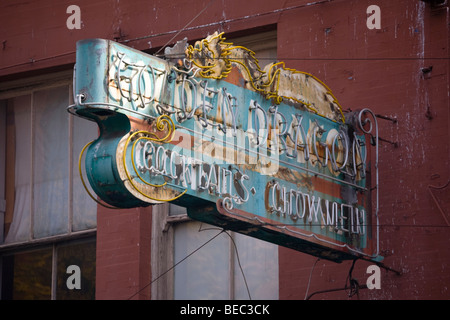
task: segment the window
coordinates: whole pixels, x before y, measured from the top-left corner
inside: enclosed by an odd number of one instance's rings
[[[214,237],[221,232],[220,228],[192,221],[174,225],[174,263],[176,264],[184,259],[188,258],[174,268],[174,299],[205,299],[209,300],[216,299],[278,299],[278,246],[267,242],[229,231],[221,234],[216,238]],[[201,247],[202,248],[190,256],[190,254]],[[207,243],[211,238],[215,238],[211,242]]]
[[[60,245],[56,247],[56,275],[56,296],[55,298],[59,300],[95,300],[96,249],[96,245],[95,241],[89,241],[87,242],[73,242]],[[74,266],[73,270],[68,267]]]
[[[232,232],[222,233],[217,236],[222,230],[213,226],[190,220],[186,214],[186,208],[171,205],[158,205],[153,215],[152,270],[153,277],[152,288],[152,299],[278,299],[278,246],[267,242]],[[273,31],[236,39],[226,39],[234,44],[244,46],[254,51],[261,67],[276,60],[276,31]]]
[[[86,193],[79,177],[78,158],[84,145],[98,136],[98,128],[96,123],[77,118],[67,112],[67,108],[72,102],[72,72],[64,72],[56,74],[41,76],[31,79],[23,79],[12,82],[0,84],[0,287],[1,299],[95,299],[95,278],[96,244],[95,240],[97,205]],[[76,286],[72,286],[70,281],[78,281]],[[69,266],[75,266],[76,270],[68,269]]]
[[[72,100],[71,76],[65,82],[29,89],[2,91],[8,98],[0,100],[0,113],[5,120],[0,123],[0,136],[6,138],[0,140],[0,170],[4,171],[0,184],[0,220],[3,235],[0,243],[13,243],[22,242],[96,228],[96,203],[89,198],[80,181],[78,171],[78,155],[85,144],[99,135],[96,123],[77,119],[65,110]]]
[[[80,300],[95,299],[95,262],[96,248],[94,239],[75,242],[63,243],[26,251],[18,251],[11,254],[6,254],[1,257],[0,269],[2,273],[1,282],[2,286],[1,295],[1,300],[48,300],[52,299],[65,300]],[[69,266],[74,266],[78,268],[75,273]]]
[[[4,100],[0,100],[0,177],[6,177],[5,167],[6,157],[5,158],[6,142],[6,103]],[[6,202],[5,198],[6,194],[5,191],[5,187],[6,179],[2,178],[4,179],[0,179],[0,245],[3,241],[4,235],[4,219],[6,208]]]

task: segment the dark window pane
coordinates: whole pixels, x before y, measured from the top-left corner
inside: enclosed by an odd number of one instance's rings
[[[56,300],[95,300],[95,278],[96,244],[94,240],[89,242],[81,242],[58,246],[57,251],[57,277]]]
[[[47,300],[51,299],[51,281],[52,259],[52,251],[49,247],[48,249],[25,252],[3,257],[2,271],[3,275],[2,280],[2,299],[27,300]]]

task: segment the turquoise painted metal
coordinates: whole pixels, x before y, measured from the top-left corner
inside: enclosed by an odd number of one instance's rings
[[[315,105],[312,95],[308,96],[308,103],[267,94],[249,86],[249,79],[242,75],[251,68],[237,64],[226,71],[228,76],[208,78],[207,68],[195,64],[196,57],[185,56],[180,59],[164,60],[108,40],[91,39],[78,42],[74,84],[75,90],[75,104],[69,108],[70,112],[98,123],[101,135],[86,149],[85,164],[89,184],[99,199],[108,205],[120,208],[146,206],[171,201],[186,208],[191,218],[242,233],[330,260],[337,261],[359,257],[379,261],[374,216],[379,210],[372,205],[370,188],[371,182],[370,144],[366,142],[369,131],[364,129],[366,111],[345,115],[345,122],[339,113],[334,119],[311,110]],[[314,81],[308,75],[280,73],[280,76],[304,77],[297,81]],[[293,88],[307,92],[308,88]]]

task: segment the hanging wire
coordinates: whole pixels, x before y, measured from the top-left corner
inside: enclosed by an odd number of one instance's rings
[[[353,261],[346,279],[346,283],[344,287],[343,288],[339,288],[327,289],[314,292],[309,295],[305,300],[308,300],[313,296],[317,294],[327,293],[341,291],[346,291],[349,298],[350,298],[356,294],[359,300],[359,290],[362,289],[367,289],[367,285],[359,285],[358,281],[357,280],[353,278],[352,274],[355,264],[358,259],[359,258],[357,258],[353,260]]]
[[[355,264],[358,259],[354,259],[350,268],[346,279],[345,290],[347,293],[348,297],[353,297],[351,296],[357,295],[359,299],[359,291],[360,287],[358,282],[357,280],[353,278],[352,274]]]
[[[435,203],[439,210],[443,219],[445,220],[447,228],[448,227],[450,227],[450,223],[444,211],[435,195],[432,191],[432,189],[437,190],[441,190],[446,188],[446,187],[450,185],[450,178],[447,183],[445,185],[441,186],[436,186],[428,185],[428,190]]]
[[[211,0],[195,17],[191,20],[181,29],[163,46],[155,53],[155,57],[160,52],[169,44],[182,32],[188,27],[212,4],[215,0]]]
[[[320,259],[319,257],[314,263],[312,268],[311,269],[309,278],[307,288],[305,294],[305,300],[307,300],[308,294],[309,289],[312,276],[313,271],[317,263]]]
[[[249,298],[249,300],[253,300],[252,299],[248,285],[243,269],[241,264],[238,252],[238,249],[236,244],[234,240],[228,232],[225,232],[230,238],[234,246],[237,259],[239,267],[241,271],[241,273],[243,277],[246,288]]]
[[[270,15],[280,14],[286,11],[294,10],[309,7],[315,5],[320,5],[328,2],[332,2],[337,0],[321,0],[323,1],[318,1],[306,3],[285,8],[277,9],[261,13],[251,14],[253,15],[247,15],[240,17],[236,18],[232,18],[201,25],[190,27],[189,26],[198,16],[198,15],[190,22],[180,31],[176,30],[154,34],[147,35],[131,39],[122,40],[120,43],[124,43],[162,36],[170,34],[177,32],[177,35],[181,33],[181,31],[201,29],[216,26],[222,26],[226,24],[237,22],[254,18],[258,18]],[[209,6],[213,0],[206,6]]]

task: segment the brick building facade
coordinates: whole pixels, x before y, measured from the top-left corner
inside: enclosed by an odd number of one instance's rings
[[[76,26],[77,11],[68,10],[71,1],[41,1],[23,3],[7,0],[0,4],[0,140],[0,236],[2,299],[40,298],[49,299],[79,298],[114,299],[247,299],[303,299],[311,295],[313,299],[351,299],[386,300],[411,299],[446,299],[450,298],[449,253],[450,189],[450,59],[450,11],[448,1],[388,0],[260,1],[211,0],[201,1],[78,1],[80,25]],[[190,43],[216,32],[224,32],[226,38],[263,54],[261,61],[284,61],[287,67],[313,74],[329,86],[345,111],[368,107],[378,115],[379,143],[380,253],[384,257],[381,275],[381,289],[364,289],[351,293],[346,289],[349,272],[362,285],[367,281],[369,261],[335,263],[279,246],[251,242],[244,236],[234,235],[239,255],[235,254],[233,243],[224,235],[197,259],[194,254],[171,270],[173,265],[212,237],[215,233],[198,232],[200,226],[186,218],[179,208],[170,205],[122,210],[106,209],[91,202],[81,187],[77,171],[77,158],[83,144],[96,136],[96,126],[85,127],[64,109],[74,101],[71,92],[77,40],[92,38],[110,39],[150,54],[161,54],[165,48],[186,37]],[[66,265],[85,260],[90,270],[85,293],[65,293]],[[18,270],[19,261],[23,265],[40,262],[44,269],[39,288],[22,288],[30,271],[25,266]],[[39,185],[50,180],[61,180],[53,174],[60,166],[63,185]],[[206,266],[209,262],[214,274],[208,275],[204,268],[191,269],[190,263]],[[47,199],[45,194],[63,190],[62,198],[56,193],[53,199]],[[57,150],[56,133],[66,139]],[[46,115],[62,112],[60,117],[47,119]],[[51,225],[50,221],[61,221],[61,227]],[[214,262],[224,258],[227,266]],[[199,281],[200,285],[187,278],[186,274]],[[380,11],[367,10],[374,4]],[[29,192],[19,190],[22,183]],[[79,252],[90,252],[90,258]],[[245,288],[242,273],[248,282]],[[62,208],[54,205],[63,201]]]

